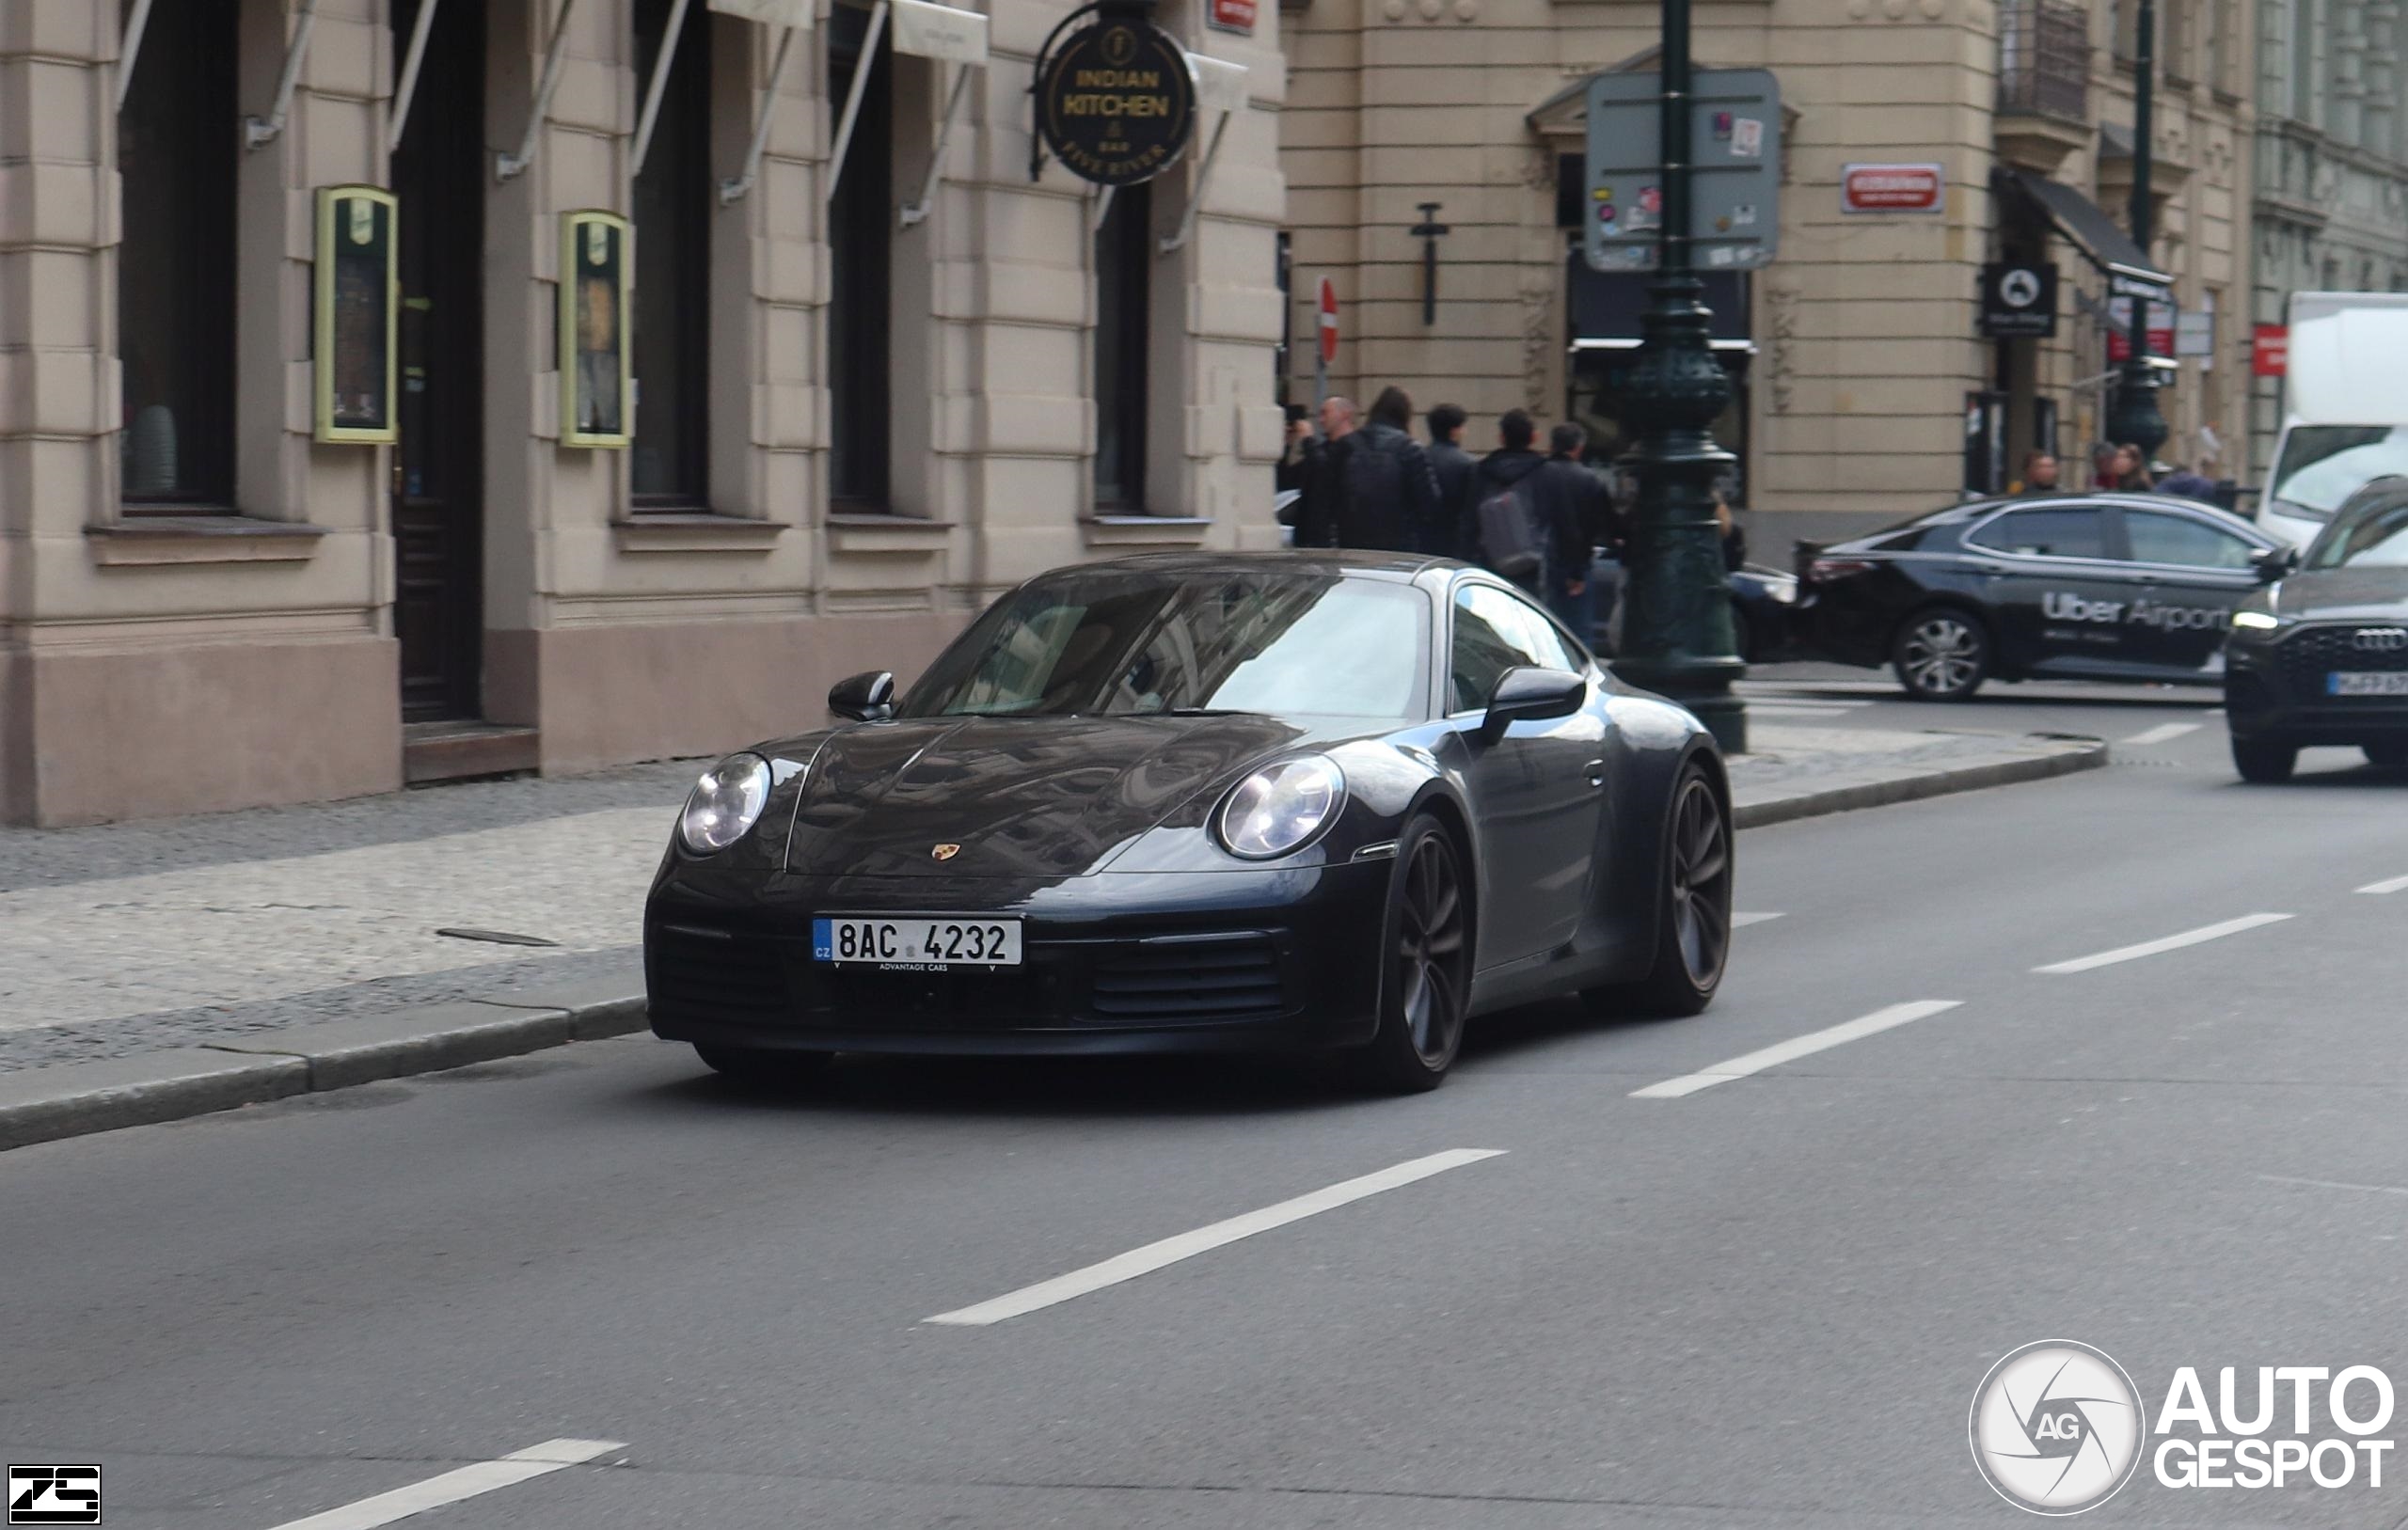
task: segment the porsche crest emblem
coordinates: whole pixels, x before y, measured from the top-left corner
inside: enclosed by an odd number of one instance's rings
[[[958,844],[941,843],[932,846],[930,853],[933,859],[941,862],[950,860],[959,853],[961,846]]]

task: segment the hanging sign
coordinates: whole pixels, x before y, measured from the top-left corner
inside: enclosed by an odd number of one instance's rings
[[[1251,36],[1255,26],[1258,11],[1257,0],[1212,0],[1206,20],[1212,28]]]
[[[807,28],[814,24],[815,0],[707,0],[708,9],[772,25]]]
[[[626,448],[632,439],[634,393],[628,371],[628,313],[632,265],[628,220],[608,212],[583,211],[562,213],[562,242],[559,272],[561,441],[565,447]]]
[[[980,13],[921,0],[892,0],[893,41],[896,52],[973,67],[984,67],[989,61],[989,18]]]
[[[2252,374],[2258,377],[2281,377],[2287,375],[2289,333],[2286,324],[2261,323],[2255,326],[2252,335]]]
[[[2054,337],[2057,325],[2058,299],[2058,270],[2052,262],[1992,262],[1983,269],[1979,326],[1981,334],[1993,339],[2043,339]]]
[[[1040,62],[1036,90],[1039,129],[1044,139],[1066,166],[1085,181],[1107,186],[1130,185],[1150,180],[1177,161],[1192,134],[1196,112],[1196,87],[1182,49],[1165,32],[1140,17],[1107,13],[1064,40]]]
[[[317,238],[314,272],[314,439],[325,443],[390,444],[398,439],[395,402],[398,340],[396,198],[388,192],[366,185],[321,187],[317,194]]]

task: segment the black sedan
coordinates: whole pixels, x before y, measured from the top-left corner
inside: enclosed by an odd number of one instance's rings
[[[2245,780],[2261,783],[2288,780],[2303,746],[2356,746],[2379,767],[2408,767],[2408,480],[2389,479],[2367,486],[2343,506],[2293,568],[2288,556],[2272,562],[2275,581],[2235,613],[2226,652],[2226,707],[2235,767]]]
[[[1400,1090],[1435,1086],[1452,1064],[1469,1017],[1569,992],[1609,1013],[1696,1014],[1712,1001],[1728,955],[1734,857],[1726,775],[1712,738],[1686,710],[1616,682],[1547,614],[1492,575],[1416,556],[1336,553],[1147,556],[1051,572],[999,599],[898,699],[884,672],[845,680],[829,696],[837,725],[757,746],[718,763],[694,787],[651,891],[643,925],[651,1027],[723,1072],[776,1080],[842,1052],[1057,1054],[1263,1049],[1339,1051],[1370,1081]]]
[[[2222,677],[2224,639],[2234,610],[2258,587],[2259,564],[2283,544],[2237,515],[2195,502],[2140,495],[2099,495],[1978,501],[1954,506],[1856,541],[1798,547],[1799,588],[1791,623],[1802,655],[1873,668],[1889,664],[1909,695],[1933,702],[1970,699],[1987,679],[2062,678],[2214,684]]]

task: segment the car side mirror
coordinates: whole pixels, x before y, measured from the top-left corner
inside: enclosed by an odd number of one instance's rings
[[[866,671],[842,680],[832,686],[828,696],[829,710],[837,717],[859,721],[887,720],[893,717],[895,684],[893,673],[886,671]]]
[[[2271,583],[2280,580],[2296,569],[2300,555],[2295,548],[2284,546],[2259,549],[2251,555],[2251,563],[2260,582]]]
[[[1582,675],[1560,670],[1533,667],[1518,667],[1507,670],[1497,681],[1487,704],[1480,732],[1483,742],[1495,743],[1516,722],[1549,719],[1568,716],[1579,710],[1587,699],[1587,681]]]

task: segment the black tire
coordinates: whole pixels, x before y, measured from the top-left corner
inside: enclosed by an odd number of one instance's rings
[[[829,1065],[833,1054],[827,1052],[736,1049],[695,1043],[694,1049],[702,1063],[732,1082],[751,1090],[778,1091],[793,1089],[816,1077]]]
[[[2382,769],[2398,769],[2408,768],[2408,741],[2389,741],[2382,743],[2362,745],[2362,749],[2369,764]]]
[[[1934,702],[1960,702],[1974,696],[1988,674],[1991,658],[1991,639],[1981,619],[1956,607],[1933,606],[1917,610],[1901,623],[1893,637],[1891,651],[1893,669],[1903,688],[1914,699]]]
[[[1584,990],[1581,997],[1591,1009],[1601,1014],[1683,1017],[1700,1014],[1711,1004],[1727,966],[1731,939],[1734,875],[1732,830],[1728,810],[1702,767],[1686,766],[1673,791],[1667,842],[1659,876],[1657,939],[1649,973],[1638,982]]]
[[[2244,781],[2262,784],[2278,784],[2290,780],[2295,767],[2299,747],[2278,740],[2232,738],[2231,750],[2236,770]]]
[[[1370,1044],[1348,1059],[1359,1082],[1386,1093],[1427,1092],[1442,1083],[1460,1049],[1469,998],[1472,949],[1472,907],[1463,854],[1434,815],[1415,814],[1399,839],[1383,924],[1378,1028]]]

